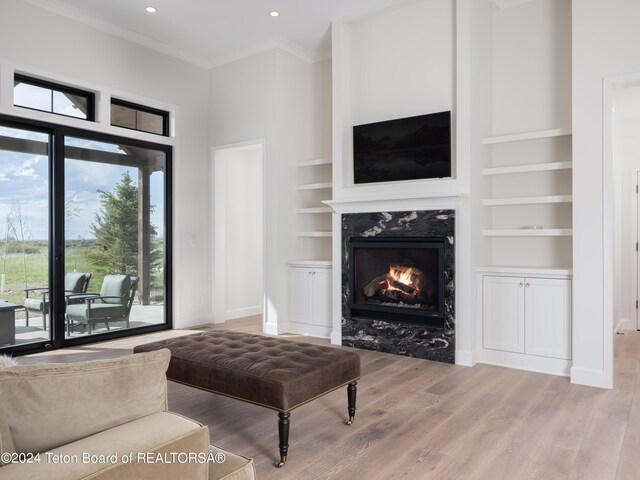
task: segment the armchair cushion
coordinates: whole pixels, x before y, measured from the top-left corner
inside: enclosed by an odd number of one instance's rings
[[[126,306],[106,303],[91,303],[91,319],[96,320],[102,318],[111,318],[121,316],[123,317],[127,315],[127,310]],[[86,319],[90,317],[87,313],[87,304],[76,304],[74,305],[68,305],[66,311],[68,317],[76,320],[84,318],[86,324]]]
[[[44,301],[42,296],[30,298],[25,298],[24,305],[27,309],[34,311],[39,311],[41,312],[48,311],[49,307],[48,302]]]
[[[82,293],[86,282],[86,274],[78,272],[69,272],[65,274],[64,284],[65,286],[65,293],[69,294],[72,293]]]
[[[103,302],[113,304],[126,304],[128,300],[131,287],[131,278],[127,275],[108,275],[104,278],[99,296],[104,297]]]
[[[37,364],[11,367],[0,370],[0,407],[10,431],[16,452],[40,452],[56,448],[147,415],[167,410],[167,391],[166,372],[170,357],[170,351],[165,349],[145,355],[133,355],[113,359],[64,364]]]

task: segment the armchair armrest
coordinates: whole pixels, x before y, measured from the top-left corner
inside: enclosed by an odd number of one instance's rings
[[[42,298],[45,299],[49,292],[49,287],[32,287],[34,288],[30,288],[24,289],[25,294],[25,298],[29,298],[30,291],[31,292],[41,292],[42,294]]]

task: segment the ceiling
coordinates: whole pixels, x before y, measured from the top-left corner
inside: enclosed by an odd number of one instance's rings
[[[265,44],[275,44],[279,42],[313,58],[329,50],[331,39],[330,27],[332,20],[357,17],[398,2],[400,0],[107,0],[25,0],[31,3],[103,29],[154,48],[202,65],[211,65],[256,49]],[[144,11],[147,5],[157,7],[157,13],[151,14]],[[274,10],[280,12],[280,17],[273,18],[268,13]]]

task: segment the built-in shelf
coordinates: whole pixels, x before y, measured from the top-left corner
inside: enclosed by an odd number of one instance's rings
[[[483,200],[483,206],[500,206],[517,205],[540,204],[547,204],[572,203],[572,195],[554,195],[552,196],[544,196],[522,197],[501,198],[489,199]]]
[[[513,134],[497,136],[485,137],[483,141],[484,144],[492,144],[512,142],[555,137],[571,135],[571,129],[565,128],[559,128],[557,129],[535,131]]]
[[[523,173],[558,170],[572,169],[572,161],[566,161],[564,162],[554,162],[513,166],[497,167],[487,168],[483,169],[483,175],[497,175],[519,173]]]
[[[328,189],[332,188],[332,183],[330,182],[324,182],[322,183],[307,184],[299,185],[295,188],[298,190],[309,190],[324,189]]]
[[[298,168],[299,167],[306,167],[310,166],[323,165],[330,164],[333,162],[329,159],[313,159],[311,160],[301,161],[297,163]]]
[[[333,232],[329,231],[309,231],[307,232],[298,232],[297,231],[296,236],[301,237],[331,237]]]
[[[496,230],[483,230],[483,236],[500,237],[528,236],[535,237],[547,237],[572,236],[572,229],[498,229]]]
[[[312,207],[310,208],[300,208],[296,210],[296,213],[303,214],[312,214],[331,213],[333,210],[329,207]]]

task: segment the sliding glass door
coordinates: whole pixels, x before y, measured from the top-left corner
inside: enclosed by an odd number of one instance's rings
[[[0,117],[0,352],[56,347],[168,328],[171,324],[171,304],[170,181],[171,147],[35,122],[23,126],[19,120],[10,120]]]
[[[71,284],[83,274],[87,283],[76,284],[76,292],[67,291],[66,337],[74,337],[99,334],[110,331],[165,323],[164,307],[165,303],[164,273],[165,257],[165,198],[164,194],[166,155],[164,151],[117,142],[105,142],[70,136],[65,139],[65,278],[71,277]]]
[[[0,125],[0,347],[50,341],[51,335],[50,321],[49,254],[50,163],[49,158],[50,134],[42,132]]]

